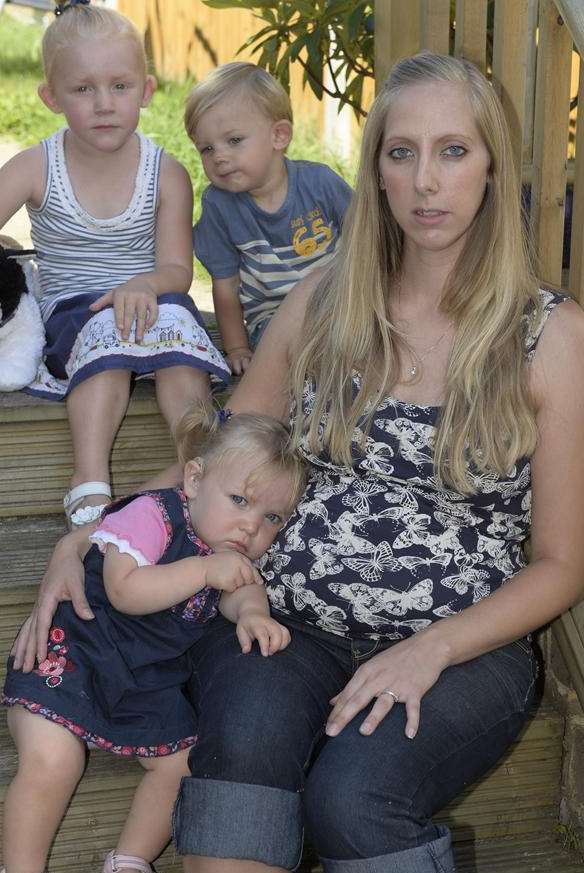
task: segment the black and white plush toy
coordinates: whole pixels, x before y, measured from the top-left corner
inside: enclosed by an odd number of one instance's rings
[[[15,248],[3,248],[0,244],[0,391],[16,391],[30,384],[35,378],[39,364],[42,359],[45,337],[43,324],[38,305],[33,294],[29,289],[25,272],[18,258],[24,253]]]

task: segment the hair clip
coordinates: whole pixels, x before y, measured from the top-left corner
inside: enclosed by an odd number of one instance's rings
[[[229,408],[222,408],[217,410],[216,415],[218,422],[220,427],[224,425],[233,414]]]
[[[54,11],[55,16],[59,16],[68,10],[78,5],[89,5],[91,0],[68,0],[70,1],[62,5],[57,5]]]

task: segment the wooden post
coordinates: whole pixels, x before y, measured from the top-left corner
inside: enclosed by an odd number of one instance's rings
[[[572,206],[572,224],[570,262],[569,287],[573,295],[584,305],[584,60],[580,57],[580,66],[578,92],[579,100],[576,135],[576,164]]]
[[[525,116],[525,93],[527,72],[528,40],[531,36],[528,31],[528,0],[515,0],[511,3],[496,3],[495,10],[492,80],[502,102],[510,129],[516,169],[519,179],[521,179],[523,159],[523,136]]]
[[[149,37],[150,46],[154,68],[160,76],[164,74],[164,48],[163,25],[159,14],[158,5],[156,0],[146,0],[148,28],[147,33]]]
[[[570,91],[572,38],[558,13],[554,0],[542,0],[540,10],[536,86],[531,204],[531,226],[541,279],[556,285],[562,285],[562,264],[568,125]]]
[[[455,33],[455,55],[473,62],[484,74],[486,70],[486,46],[487,24],[487,12],[488,0],[456,0]]]
[[[528,0],[528,18],[527,25],[528,35],[526,66],[525,102],[523,136],[523,156],[522,160],[524,168],[528,165],[531,171],[533,156],[533,133],[535,102],[535,88],[537,53],[536,35],[537,31],[539,8],[539,0]]]
[[[556,5],[560,14],[563,18],[570,31],[571,35],[581,57],[584,57],[584,6],[581,0],[556,0]]]
[[[437,53],[449,54],[450,38],[450,0],[420,0],[420,39],[421,47]]]
[[[375,47],[374,56],[376,88],[378,89],[395,63],[399,59],[418,52],[420,48],[420,7],[418,3],[403,2],[403,0],[377,0],[375,7]]]

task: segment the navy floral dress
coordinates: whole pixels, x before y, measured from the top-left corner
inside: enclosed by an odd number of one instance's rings
[[[434,478],[432,447],[440,407],[412,405],[389,397],[378,405],[363,451],[358,448],[363,431],[356,429],[353,468],[335,465],[326,454],[315,455],[305,446],[303,450],[312,471],[305,497],[261,564],[272,611],[316,626],[325,631],[352,638],[402,640],[437,620],[457,613],[495,591],[525,565],[524,546],[531,526],[531,475],[529,458],[521,458],[507,476],[470,471],[477,492],[469,496],[445,489]],[[525,348],[528,361],[533,357],[539,336],[551,311],[566,298],[547,290],[541,290],[542,316],[537,325],[525,318]],[[312,386],[305,386],[304,413],[310,414],[315,396]]]
[[[145,616],[130,615],[116,611],[107,598],[103,581],[103,557],[97,545],[93,545],[85,560],[86,594],[95,616],[94,620],[86,621],[78,618],[69,602],[60,603],[50,632],[48,657],[29,674],[12,670],[13,659],[9,657],[7,678],[1,703],[9,706],[18,704],[64,727],[89,744],[118,754],[151,757],[170,754],[196,743],[196,715],[185,690],[191,671],[187,650],[205,633],[206,624],[216,615],[220,592],[206,587],[175,607]],[[185,557],[210,554],[210,550],[196,535],[192,527],[186,496],[177,488],[146,493],[156,501],[166,528],[166,548],[158,564],[172,563]],[[111,504],[107,511],[118,511],[139,495]]]

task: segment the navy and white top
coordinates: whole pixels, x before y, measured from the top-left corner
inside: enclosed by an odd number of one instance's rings
[[[287,160],[288,188],[285,201],[277,212],[268,212],[259,207],[249,193],[232,193],[210,185],[203,194],[201,218],[193,229],[194,252],[214,279],[228,278],[240,273],[240,298],[248,331],[252,333],[271,317],[290,289],[316,267],[326,264],[332,257],[341,229],[343,218],[353,191],[343,179],[327,166],[312,162]]]
[[[155,245],[160,166],[163,149],[136,131],[140,146],[140,156],[133,193],[125,210],[117,216],[101,219],[90,215],[77,200],[67,170],[64,148],[66,129],[62,129],[42,142],[46,168],[46,185],[43,200],[38,210],[27,205],[31,226],[31,237],[37,253],[41,311],[45,322],[58,303],[82,293],[94,292],[101,295],[142,273],[155,270]]]
[[[326,631],[347,637],[395,640],[406,638],[441,618],[453,615],[492,593],[526,564],[523,549],[531,527],[531,478],[529,457],[520,458],[506,477],[493,473],[470,472],[477,493],[465,496],[440,486],[434,476],[432,446],[440,407],[415,405],[387,397],[377,408],[363,452],[358,447],[362,431],[356,428],[353,469],[335,465],[325,453],[315,455],[305,446],[303,451],[312,470],[308,488],[296,511],[263,560],[261,568],[273,611],[317,626]],[[529,328],[526,318],[526,356],[532,358],[539,335],[551,311],[567,298],[542,290],[543,317],[537,326]],[[314,403],[314,389],[307,385],[304,400],[304,413],[309,415]]]

